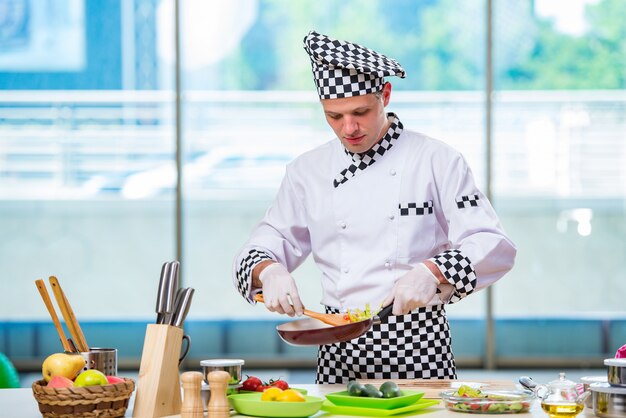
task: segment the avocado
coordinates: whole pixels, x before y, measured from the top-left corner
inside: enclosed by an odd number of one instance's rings
[[[347,388],[349,395],[354,396],[364,396],[364,386],[360,383],[359,382],[354,380],[349,382],[348,381]]]
[[[401,392],[398,386],[395,382],[389,381],[387,381],[382,384],[379,389],[382,394],[383,399],[384,398],[393,398],[401,396]]]
[[[363,394],[368,397],[377,398],[382,398],[383,396],[382,392],[375,386],[371,384],[365,384],[364,387]]]

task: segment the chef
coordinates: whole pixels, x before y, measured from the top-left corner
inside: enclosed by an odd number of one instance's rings
[[[302,314],[303,307],[295,280],[290,274],[311,254],[320,272],[323,305],[328,314],[393,304],[393,315],[352,341],[319,346],[316,383],[343,383],[356,379],[456,378],[456,373],[445,306],[492,284],[512,268],[516,253],[515,245],[507,238],[492,206],[476,185],[471,171],[462,155],[446,144],[405,127],[400,116],[384,110],[390,102],[392,86],[384,77],[391,76],[405,77],[405,71],[398,62],[363,46],[339,40],[311,31],[304,39],[304,47],[310,58],[315,82],[325,118],[337,137],[298,157],[289,164],[276,198],[233,262],[233,279],[238,292],[252,304],[254,294],[262,291],[267,309],[292,316]]]

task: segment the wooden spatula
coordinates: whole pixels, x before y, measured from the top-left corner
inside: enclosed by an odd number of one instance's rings
[[[307,316],[317,319],[327,324],[335,326],[349,324],[351,320],[345,319],[343,314],[325,314],[312,311],[304,309],[303,313]],[[264,303],[263,295],[259,293],[254,296],[254,300],[258,302]]]

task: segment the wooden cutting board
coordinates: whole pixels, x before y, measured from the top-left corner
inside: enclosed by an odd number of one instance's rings
[[[424,398],[440,398],[440,392],[454,388],[456,389],[458,386],[465,383],[483,390],[518,390],[517,386],[513,381],[505,380],[480,380],[466,381],[446,379],[403,379],[399,380],[392,380],[402,389],[414,390],[425,392]],[[369,379],[359,379],[360,383],[365,384],[369,383],[378,387],[387,380]]]

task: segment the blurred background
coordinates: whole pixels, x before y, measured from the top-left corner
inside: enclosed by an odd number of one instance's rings
[[[23,374],[36,371],[45,357],[62,347],[33,281],[58,276],[90,346],[117,348],[120,369],[138,370],[146,324],[154,322],[157,286],[162,263],[179,258],[183,284],[197,289],[185,328],[193,343],[183,367],[198,370],[201,358],[244,358],[248,366],[260,369],[286,368],[313,376],[316,348],[290,347],[279,340],[273,326],[286,320],[260,306],[249,306],[236,292],[231,279],[231,261],[274,197],[288,161],[334,136],[322,117],[302,39],[311,30],[362,44],[396,59],[407,69],[407,79],[394,79],[390,109],[410,128],[447,142],[467,156],[480,186],[489,194],[507,232],[518,247],[517,265],[488,292],[482,292],[448,308],[459,369],[556,368],[599,368],[626,340],[625,273],[626,229],[626,2],[619,0],[179,0],[0,0],[0,348]],[[319,311],[320,290],[317,270],[310,260],[294,273],[306,306]]]

